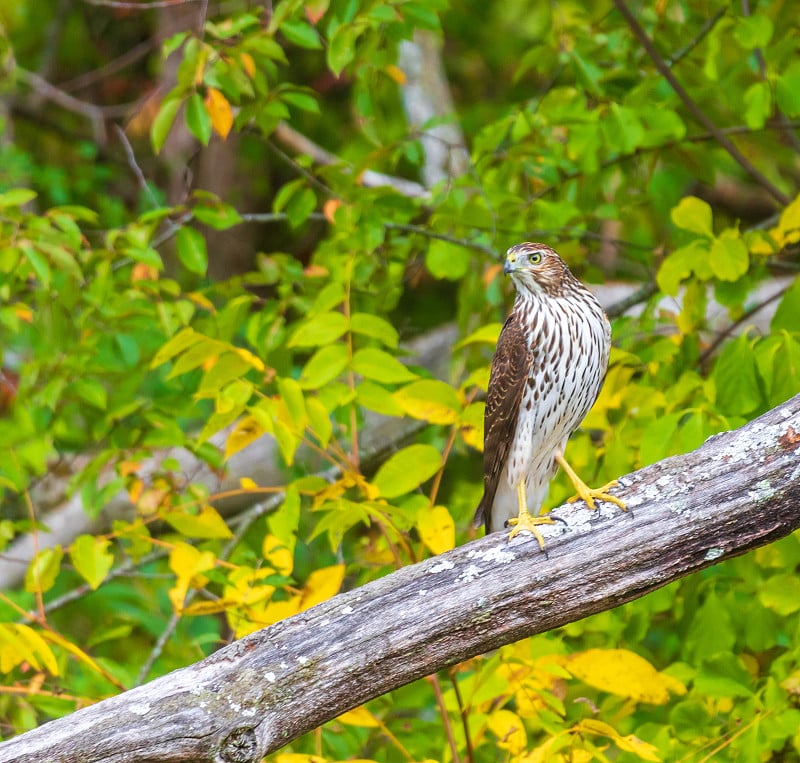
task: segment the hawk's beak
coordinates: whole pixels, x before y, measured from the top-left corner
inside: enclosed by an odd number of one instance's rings
[[[516,256],[512,255],[508,255],[505,260],[503,268],[504,275],[508,275],[513,272],[516,271],[517,267],[516,263],[517,261]]]

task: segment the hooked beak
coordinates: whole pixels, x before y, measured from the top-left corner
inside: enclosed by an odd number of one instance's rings
[[[509,275],[517,270],[517,260],[516,255],[509,254],[506,258],[504,263],[503,270],[504,275]]]

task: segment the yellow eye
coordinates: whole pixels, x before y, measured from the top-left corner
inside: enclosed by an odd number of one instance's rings
[[[529,261],[533,264],[538,264],[542,261],[542,256],[541,252],[536,251],[536,252],[531,253],[529,257]]]

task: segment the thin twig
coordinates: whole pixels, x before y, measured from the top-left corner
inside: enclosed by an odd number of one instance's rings
[[[664,61],[671,69],[677,64],[693,50],[711,32],[718,22],[725,14],[727,10],[727,6],[723,5],[716,13],[705,21],[694,38],[670,57]]]
[[[474,763],[474,752],[468,723],[469,717],[469,709],[465,707],[457,680],[456,669],[454,668],[449,671],[449,675],[459,710],[466,742],[466,750],[467,756],[466,763]]]
[[[704,368],[721,343],[735,331],[740,326],[755,314],[770,304],[779,299],[785,294],[794,282],[792,281],[780,290],[744,311],[742,315],[723,330],[720,331],[712,342],[703,352],[700,357],[698,362],[702,369]]]
[[[427,677],[428,681],[432,685],[447,739],[450,749],[453,763],[461,763],[457,745],[454,736],[452,726],[439,681],[438,674],[435,673]]]
[[[667,81],[693,117],[711,133],[719,145],[727,151],[737,164],[782,205],[788,205],[791,199],[761,173],[727,136],[720,130],[691,97],[677,79],[658,51],[650,38],[623,0],[614,0],[614,5],[625,19],[634,35],[639,41],[658,70]]]

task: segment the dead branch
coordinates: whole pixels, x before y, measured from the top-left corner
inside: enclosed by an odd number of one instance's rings
[[[800,525],[800,394],[742,428],[713,437],[694,452],[662,461],[622,478],[619,492],[631,510],[626,514],[605,505],[594,514],[577,504],[555,510],[566,524],[543,528],[549,546],[546,556],[529,536],[508,541],[503,533],[493,534],[335,597],[311,609],[240,640],[200,662],[51,722],[0,745],[0,763],[45,760],[55,763],[143,763],[147,761],[259,761],[262,756],[345,711],[404,684],[475,655],[629,601],[681,577],[787,535]]]

